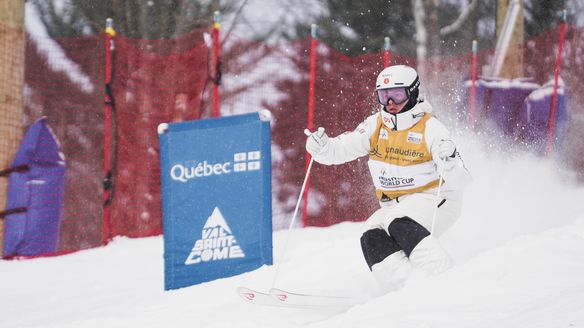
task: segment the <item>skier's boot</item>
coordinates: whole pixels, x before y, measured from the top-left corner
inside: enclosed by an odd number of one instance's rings
[[[404,252],[401,250],[390,255],[380,262],[372,266],[371,270],[374,276],[381,288],[385,293],[397,290],[404,286],[412,271],[412,267]]]
[[[418,268],[430,274],[437,274],[445,271],[452,267],[453,263],[452,259],[433,236],[429,235],[420,241],[414,248],[409,257],[411,264],[416,268]]]

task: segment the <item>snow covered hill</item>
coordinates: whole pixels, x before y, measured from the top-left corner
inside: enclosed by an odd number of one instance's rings
[[[296,291],[356,296],[359,300],[355,306],[344,313],[256,306],[244,303],[235,292],[236,287],[242,285],[268,290],[272,281],[274,267],[265,267],[243,275],[170,292],[164,292],[162,282],[162,238],[131,239],[120,238],[107,247],[61,257],[0,263],[2,297],[0,301],[0,326],[5,327],[294,327],[298,326],[337,327],[584,327],[584,219],[571,224],[544,232],[516,238],[505,244],[481,253],[440,276],[430,277],[415,275],[402,290],[382,296],[376,295],[375,285],[361,259],[357,241],[360,234],[360,223],[345,223],[328,228],[312,228],[294,231],[288,254],[283,260],[277,286]],[[282,244],[286,232],[275,233],[276,251]]]
[[[254,306],[244,302],[235,292],[238,285],[266,291],[272,286],[275,268],[266,266],[242,275],[169,292],[163,292],[163,237],[136,239],[119,238],[106,247],[58,257],[19,261],[0,261],[0,327],[335,327],[580,327],[584,326],[584,188],[575,185],[571,172],[565,172],[552,162],[496,145],[478,144],[470,138],[461,138],[460,145],[475,180],[467,190],[461,220],[440,240],[458,263],[454,268],[438,276],[430,277],[415,273],[402,290],[385,295],[380,295],[362,257],[359,242],[362,223],[344,223],[327,228],[294,229],[284,258],[279,257],[288,231],[274,232],[274,261],[282,264],[274,286],[297,292],[352,296],[356,298],[354,306],[343,312]]]

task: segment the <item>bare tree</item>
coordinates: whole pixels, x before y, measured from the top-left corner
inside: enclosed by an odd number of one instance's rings
[[[416,54],[418,65],[418,71],[423,76],[429,77],[427,63],[430,56],[438,57],[441,53],[441,41],[445,36],[450,35],[461,30],[464,24],[475,10],[477,10],[479,0],[470,0],[470,3],[459,9],[460,15],[450,24],[441,28],[439,18],[440,0],[411,0],[412,8],[416,31]]]
[[[212,26],[213,12],[218,9],[228,13],[236,4],[231,4],[220,6],[218,0],[206,1],[172,0],[152,0],[148,1],[136,0],[75,1],[69,0],[60,1],[50,0],[29,0],[29,3],[37,8],[41,15],[40,17],[50,36],[61,37],[100,33],[104,28],[106,18],[113,18],[118,33],[127,37],[155,39],[160,38],[170,38],[183,35],[197,28]]]
[[[460,14],[456,20],[451,24],[440,29],[440,35],[446,36],[460,30],[463,26],[463,25],[469,18],[473,12],[477,9],[479,1],[477,0],[471,0],[470,4],[462,9]]]

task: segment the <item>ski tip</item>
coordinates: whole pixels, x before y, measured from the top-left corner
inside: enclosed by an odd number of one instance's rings
[[[244,300],[252,302],[257,298],[257,296],[256,292],[248,288],[242,287],[237,287],[237,291],[238,295],[244,299]]]
[[[269,293],[272,297],[278,301],[282,302],[286,302],[286,301],[288,297],[288,293],[282,290],[274,288],[271,288],[269,292]]]

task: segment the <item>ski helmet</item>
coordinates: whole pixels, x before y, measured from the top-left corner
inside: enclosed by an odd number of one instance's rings
[[[414,68],[404,65],[393,65],[395,66],[390,66],[381,71],[378,76],[376,82],[376,95],[378,100],[383,106],[387,106],[387,99],[380,90],[399,88],[403,88],[409,101],[402,111],[403,112],[407,111],[414,107],[418,103],[419,89],[420,84],[418,74]],[[396,98],[391,97],[392,101],[397,104]],[[385,99],[385,103],[381,102]]]

